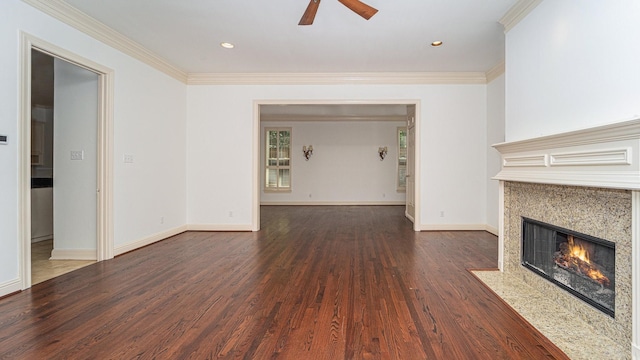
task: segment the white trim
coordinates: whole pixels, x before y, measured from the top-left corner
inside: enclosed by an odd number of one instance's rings
[[[539,137],[516,141],[500,143],[491,145],[503,154],[536,150],[552,149],[562,147],[578,146],[606,142],[611,142],[627,140],[640,140],[640,117],[635,119],[627,120],[594,127]]]
[[[499,21],[504,27],[504,32],[506,33],[514,27],[542,2],[542,0],[520,0],[511,7]]]
[[[187,81],[187,85],[302,85],[351,84],[392,84],[396,85],[429,84],[487,84],[486,74],[482,72],[380,72],[378,73],[189,73]]]
[[[252,175],[252,216],[251,231],[260,231],[260,189],[262,188],[261,149],[260,103],[254,100],[253,109],[253,139],[252,146],[253,144]]]
[[[631,165],[631,148],[629,147],[619,149],[608,149],[593,151],[581,151],[562,153],[551,153],[549,156],[549,166],[582,166],[589,165],[593,166],[604,165]]]
[[[279,122],[306,122],[310,121],[314,122],[323,121],[379,121],[400,122],[398,121],[406,122],[406,115],[369,115],[365,116],[355,115],[323,115],[301,114],[264,114],[261,118],[261,122],[270,122],[274,121]]]
[[[488,70],[485,74],[487,84],[491,82],[500,76],[505,73],[505,61],[503,60],[497,64],[492,68]]]
[[[253,105],[254,114],[253,119],[253,177],[252,216],[251,231],[258,231],[260,228],[260,191],[262,182],[261,177],[262,172],[260,159],[261,133],[260,105],[343,105],[347,104],[354,105],[415,105],[415,130],[416,134],[415,149],[415,187],[414,196],[415,208],[414,219],[420,219],[421,200],[420,193],[420,138],[421,100],[410,99],[400,100],[396,99],[390,100],[315,100],[254,100]],[[419,221],[412,220],[414,225],[414,231],[421,231]]]
[[[565,185],[599,187],[636,190],[640,189],[640,119],[626,121],[585,129],[524,140],[492,145],[501,153],[503,166],[501,170],[494,178],[500,180]]]
[[[498,201],[499,205],[498,214],[498,267],[500,271],[504,271],[504,236],[505,238],[504,230],[505,224],[504,226],[505,212],[504,196],[505,182],[503,181],[499,181],[499,197]]]
[[[574,186],[598,187],[607,188],[635,190],[640,190],[640,174],[636,172],[610,171],[603,170],[599,171],[588,171],[584,170],[572,172],[570,171],[512,171],[503,169],[500,173],[496,175],[493,179],[509,181],[525,182],[530,183],[552,184]]]
[[[82,249],[52,249],[50,260],[96,260],[97,258],[96,254],[96,250]]]
[[[485,231],[492,232],[487,229],[491,228],[486,224],[421,224],[421,231]]]
[[[39,0],[21,0],[24,2],[66,24],[71,26],[80,31],[158,70],[186,84],[188,77],[186,73],[159,56],[155,54],[141,45],[63,1]]]
[[[383,206],[388,205],[392,206],[401,205],[405,205],[406,201],[314,201],[316,202],[302,201],[297,202],[295,201],[271,202],[261,202],[260,206],[261,205],[270,206],[277,206],[281,205],[286,206]]]
[[[421,230],[416,230],[417,226],[415,225],[416,223],[415,218],[408,213],[405,207],[405,217],[409,219],[414,225],[414,231],[419,231]]]
[[[640,359],[640,264],[637,259],[640,259],[640,191],[632,191],[632,230],[631,228],[632,237],[632,286],[632,357],[636,360]]]
[[[253,224],[188,224],[187,227],[187,231],[202,231],[225,232],[237,232],[256,231]]]
[[[154,243],[160,241],[187,231],[188,227],[185,225],[170,229],[169,229],[135,241],[120,245],[114,248],[114,252],[116,256],[135,250]]]
[[[97,161],[98,172],[97,177],[97,212],[96,255],[98,261],[113,258],[113,167],[112,160],[113,138],[113,83],[114,71],[110,69],[24,32],[20,32],[21,57],[20,98],[19,155],[19,201],[18,208],[19,220],[18,239],[20,243],[19,274],[22,289],[30,288],[31,284],[31,226],[30,185],[31,171],[29,154],[31,149],[31,50],[36,49],[52,56],[74,64],[97,74],[99,79],[98,137],[96,147],[98,156]]]
[[[503,156],[503,167],[544,167],[548,166],[548,157],[545,153],[541,155],[519,156]]]
[[[22,282],[20,278],[16,278],[16,279],[11,280],[0,284],[0,297],[3,296],[17,292],[21,291],[22,289],[21,288]]]
[[[499,232],[498,228],[491,226],[487,224],[485,224],[485,228],[484,230],[496,236],[499,236]]]

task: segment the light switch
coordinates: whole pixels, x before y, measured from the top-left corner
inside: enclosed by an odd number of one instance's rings
[[[70,156],[71,160],[83,160],[84,158],[84,151],[80,150],[81,151],[72,151],[70,152]]]

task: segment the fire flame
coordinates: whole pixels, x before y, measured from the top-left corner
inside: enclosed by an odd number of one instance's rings
[[[609,286],[610,282],[609,278],[604,275],[596,266],[591,263],[588,250],[580,244],[576,244],[573,236],[569,235],[568,238],[568,253],[555,260],[557,261],[555,262],[564,267],[572,269],[592,279],[605,286]]]
[[[569,235],[568,237],[568,241],[570,252],[572,257],[579,259],[589,264],[590,264],[590,260],[588,251],[583,246],[579,244],[575,244],[573,236]]]

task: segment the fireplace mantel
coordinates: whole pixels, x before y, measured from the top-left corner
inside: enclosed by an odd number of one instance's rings
[[[501,143],[493,145],[502,155],[502,170],[493,178],[499,180],[564,185],[584,186],[634,190],[640,190],[640,119],[633,120],[519,141]]]

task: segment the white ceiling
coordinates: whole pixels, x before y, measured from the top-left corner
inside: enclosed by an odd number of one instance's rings
[[[308,4],[306,0],[65,0],[69,4],[132,39],[187,73],[330,73],[353,72],[485,72],[501,62],[504,57],[504,32],[498,21],[518,0],[363,0],[380,11],[367,22],[336,0],[322,0],[313,25],[307,26],[297,25]],[[218,46],[222,42],[233,42],[236,49],[228,50]],[[428,45],[435,40],[443,40],[445,44],[437,49]]]

